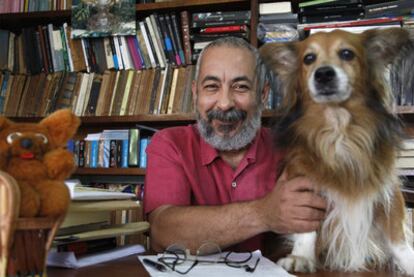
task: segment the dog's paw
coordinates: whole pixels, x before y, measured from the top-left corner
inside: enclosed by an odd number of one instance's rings
[[[290,255],[286,257],[278,260],[277,264],[281,266],[286,270],[292,272],[297,272],[308,273],[315,272],[316,270],[316,266],[315,262],[311,259],[301,256]]]

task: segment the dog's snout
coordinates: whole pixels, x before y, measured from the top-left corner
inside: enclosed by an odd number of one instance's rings
[[[329,66],[325,66],[317,69],[314,76],[316,82],[323,84],[325,84],[331,82],[336,76],[335,70],[331,67]]]
[[[30,149],[32,147],[33,143],[34,142],[30,139],[28,138],[24,138],[20,140],[20,146],[25,149]]]

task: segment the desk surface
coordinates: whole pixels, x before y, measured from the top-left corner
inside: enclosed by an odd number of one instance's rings
[[[68,269],[49,267],[47,272],[48,277],[93,277],[97,276],[102,277],[111,277],[115,276],[130,277],[149,277],[149,275],[144,268],[135,255],[104,263],[75,270],[76,269]],[[353,273],[320,272],[316,273],[310,274],[300,274],[301,277],[392,277],[400,277],[407,276],[398,273],[386,272],[375,272]]]

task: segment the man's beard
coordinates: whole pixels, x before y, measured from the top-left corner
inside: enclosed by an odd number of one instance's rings
[[[196,111],[197,121],[197,126],[200,133],[206,142],[219,151],[228,151],[241,149],[245,147],[254,140],[257,132],[261,126],[261,120],[262,108],[258,106],[251,119],[249,119],[246,112],[241,110],[233,109],[226,111],[212,110],[207,113],[207,120],[202,118],[198,110]],[[225,135],[221,136],[215,133],[211,123],[214,119],[227,123],[235,123],[233,124],[227,124],[219,126],[219,131]],[[239,131],[232,136],[228,134],[233,131],[239,121],[242,121]]]

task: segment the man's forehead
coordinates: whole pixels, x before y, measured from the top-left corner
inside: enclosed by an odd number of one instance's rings
[[[246,78],[252,80],[255,75],[255,66],[256,62],[254,56],[248,49],[232,47],[223,46],[219,47],[214,47],[207,49],[201,62],[200,69],[200,80],[217,78],[218,80],[227,79],[241,79]]]

